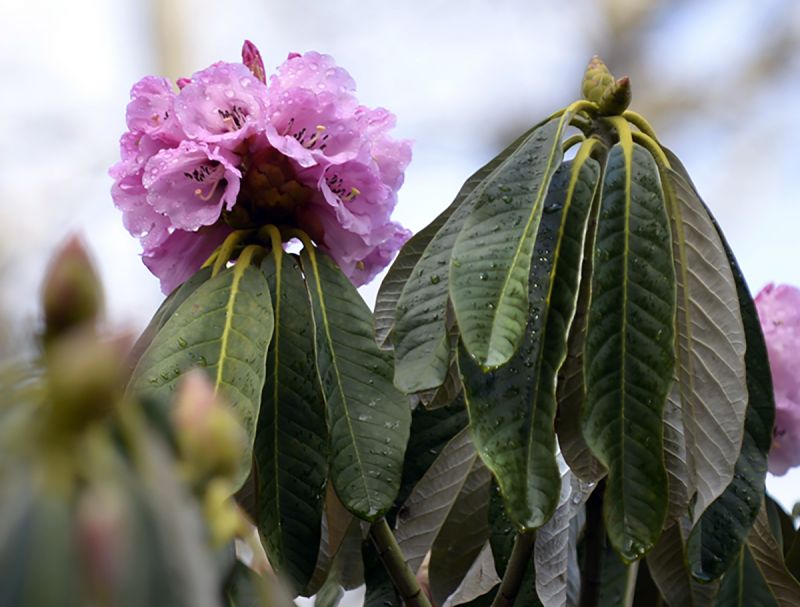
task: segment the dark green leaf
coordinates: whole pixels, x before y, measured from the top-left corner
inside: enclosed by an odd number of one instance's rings
[[[412,261],[400,253],[398,273],[392,284],[405,280],[396,308],[396,320],[393,332],[396,362],[395,383],[401,390],[410,393],[436,388],[444,381],[450,362],[450,354],[446,322],[449,294],[449,280],[448,265],[453,246],[466,219],[481,197],[496,169],[526,141],[538,126],[517,139],[500,154],[468,179],[458,193],[453,203],[433,223],[443,220],[441,228],[430,228],[435,234],[427,245],[410,273],[399,269]],[[390,291],[398,287],[387,285],[386,295],[381,298],[381,308],[390,306],[394,296]],[[419,236],[419,247],[431,233],[424,229]],[[417,243],[416,239],[411,253],[416,255]],[[381,320],[381,327],[385,329],[386,321]]]
[[[267,257],[261,265],[272,292],[275,329],[266,364],[266,379],[264,387],[254,449],[257,524],[272,566],[289,581],[297,592],[306,587],[314,571],[319,548],[327,469],[327,433],[324,404],[318,382],[314,351],[314,333],[310,305],[303,277],[298,263],[292,255],[280,254]]]
[[[749,550],[745,546],[741,547],[736,559],[722,580],[719,593],[715,603],[716,607],[779,607],[779,603],[775,600],[756,565]]]
[[[668,488],[662,452],[663,446],[662,413],[674,370],[675,279],[672,261],[668,221],[655,161],[645,149],[629,141],[612,147],[606,173],[594,253],[591,299],[587,328],[585,363],[587,397],[583,421],[584,435],[592,451],[609,471],[606,488],[604,514],[610,540],[623,558],[629,561],[639,558],[654,545],[660,534],[667,510]]]
[[[242,455],[239,484],[244,481],[250,470],[252,447],[265,377],[267,351],[273,332],[272,304],[266,279],[260,270],[249,265],[237,264],[204,283],[191,293],[170,317],[142,355],[129,382],[127,391],[164,409],[171,406],[179,376],[192,367],[206,369],[216,391],[222,393],[242,422],[249,439],[248,447]]]
[[[148,325],[137,340],[131,350],[127,359],[131,372],[141,356],[150,344],[155,336],[183,302],[190,295],[202,284],[211,277],[212,267],[207,267],[199,271],[170,293],[157,310]]]
[[[406,397],[393,386],[391,354],[379,350],[375,341],[372,314],[355,288],[326,255],[303,250],[302,260],[313,306],[317,365],[327,410],[331,450],[331,479],[342,503],[352,512],[365,520],[374,521],[390,508],[399,489],[404,452],[408,438],[411,414]]]
[[[455,242],[450,263],[450,293],[463,344],[471,357],[482,367],[495,368],[510,360],[518,348],[528,321],[528,298],[532,256],[551,178],[561,164],[562,154],[561,136],[571,117],[568,112],[536,130],[499,166],[477,194],[478,199]]]
[[[586,155],[579,155],[578,161],[565,163],[556,173],[547,197],[536,243],[530,281],[528,323],[520,348],[505,367],[486,373],[463,350],[459,359],[474,440],[482,458],[495,475],[505,497],[508,514],[519,528],[529,530],[539,527],[550,517],[558,501],[560,478],[555,456],[556,444],[554,427],[557,373],[566,356],[567,332],[575,310],[583,245],[591,202],[599,173],[598,164]]]

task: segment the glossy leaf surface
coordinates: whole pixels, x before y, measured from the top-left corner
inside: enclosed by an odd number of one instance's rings
[[[522,529],[533,529],[542,525],[552,513],[558,500],[560,479],[555,453],[556,447],[554,424],[556,405],[556,376],[566,354],[567,333],[575,309],[582,251],[588,216],[599,170],[594,160],[583,157],[575,163],[565,163],[554,176],[537,237],[530,281],[528,323],[521,346],[508,365],[486,373],[463,351],[459,359],[474,440],[482,458],[497,478],[505,499],[507,511],[516,525]]]
[[[571,115],[565,114],[537,129],[499,166],[488,180],[455,242],[450,263],[450,292],[457,321],[465,348],[478,365],[488,368],[498,367],[510,360],[519,347],[528,319],[528,299],[531,259],[550,182],[562,160],[561,137]]]
[[[370,311],[352,284],[326,255],[318,252],[313,256],[304,248],[301,259],[312,302],[315,331],[315,348],[319,377],[326,406],[330,440],[330,475],[338,496],[349,510],[364,520],[374,521],[390,508],[399,489],[402,464],[409,433],[411,414],[406,397],[393,386],[391,354],[379,350],[374,338],[374,325]]]
[[[393,338],[396,361],[395,383],[402,390],[409,393],[437,388],[444,381],[450,362],[450,354],[446,322],[449,294],[449,263],[453,247],[466,219],[487,190],[496,170],[531,136],[529,131],[517,139],[500,154],[467,180],[451,205],[435,222],[446,216],[441,227],[427,244],[404,284],[396,306],[396,320],[393,332]],[[381,298],[381,309],[390,305],[392,286],[388,283]],[[406,270],[399,269],[406,264],[406,257],[402,251],[398,258],[397,281],[404,277]],[[419,244],[429,235],[420,233]],[[380,328],[385,331],[386,321],[380,320]],[[412,254],[417,247],[416,241],[412,240]]]
[[[314,571],[320,544],[322,515],[327,474],[327,451],[328,441],[324,405],[318,381],[314,351],[314,334],[312,316],[305,284],[298,262],[292,255],[282,254],[268,256],[261,265],[272,293],[275,327],[266,365],[267,370],[254,449],[257,524],[273,568],[290,581],[298,593],[305,588]]]
[[[260,269],[247,265],[238,265],[224,270],[192,292],[170,317],[141,356],[128,385],[129,392],[166,410],[170,408],[180,376],[189,369],[199,367],[206,370],[216,391],[220,392],[238,416],[249,438],[249,444],[242,457],[239,481],[244,481],[250,470],[252,447],[265,377],[267,351],[273,332],[272,304],[266,279]]]
[[[675,314],[675,290],[668,222],[655,161],[645,149],[628,141],[614,146],[610,152],[605,179],[593,258],[592,295],[587,326],[585,368],[587,398],[583,418],[584,436],[593,452],[608,470],[604,507],[604,517],[611,542],[625,560],[636,560],[652,547],[660,535],[667,508],[667,479],[663,461],[662,412],[674,371],[673,331]]]

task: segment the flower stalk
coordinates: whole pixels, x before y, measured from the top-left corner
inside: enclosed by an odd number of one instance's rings
[[[492,607],[512,607],[520,590],[526,571],[530,564],[531,555],[534,547],[535,537],[535,532],[524,532],[517,534],[507,566],[497,593],[492,603]]]
[[[370,536],[378,552],[380,558],[396,590],[407,607],[431,607],[431,603],[422,591],[417,579],[407,564],[400,548],[385,518],[382,517],[370,526]]]

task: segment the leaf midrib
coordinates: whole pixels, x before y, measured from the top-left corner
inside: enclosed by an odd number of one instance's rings
[[[220,340],[220,352],[214,388],[214,397],[218,395],[220,386],[223,381],[224,366],[227,356],[228,340],[233,328],[234,309],[239,291],[239,286],[245,271],[249,266],[243,263],[235,266],[233,273],[229,296],[224,310],[225,314],[225,321],[222,334]]]
[[[502,287],[499,292],[491,319],[491,332],[486,355],[487,363],[489,359],[489,353],[495,348],[497,319],[501,307],[506,299],[513,268],[517,266],[523,247],[527,239],[539,207],[548,189],[549,181],[547,177],[553,164],[556,150],[560,149],[561,143],[561,135],[565,123],[571,119],[574,110],[570,109],[576,104],[572,104],[560,117],[558,125],[545,167],[545,171],[523,231],[523,236],[518,242],[508,270],[505,274]],[[513,153],[508,160],[513,157]]]
[[[550,272],[548,290],[545,302],[545,307],[542,317],[542,326],[539,349],[537,354],[535,378],[534,385],[538,388],[542,372],[542,362],[544,358],[545,342],[548,329],[548,321],[551,310],[550,302],[553,291],[563,240],[563,235],[565,231],[570,208],[572,204],[579,176],[594,144],[589,144],[585,154],[583,146],[576,157],[572,168],[559,228],[559,232],[553,254],[553,264]],[[533,447],[534,435],[532,426],[528,437],[526,469],[530,462],[530,454]],[[537,388],[535,392],[534,401],[530,417],[531,427],[534,420],[534,411],[539,405],[541,393]],[[557,369],[566,357],[566,347],[563,353],[562,360],[556,367]],[[567,326],[567,335],[570,328]]]
[[[318,295],[323,326],[333,369],[334,369],[338,391],[341,397],[349,434],[359,471],[359,478],[363,485],[367,502],[371,511],[372,505],[371,494],[366,482],[366,475],[360,452],[358,448],[355,434],[338,366],[338,362],[333,345],[320,276],[318,264],[313,250],[308,250],[307,255],[313,268],[315,287]]]

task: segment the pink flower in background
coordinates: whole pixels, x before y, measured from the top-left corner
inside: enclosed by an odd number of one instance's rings
[[[800,297],[800,289],[787,285],[775,285],[771,283],[764,287],[755,299],[768,351],[775,395],[776,413],[773,441],[769,459],[769,469],[773,474],[784,475],[789,468],[800,465],[800,370]]]
[[[258,48],[246,41],[242,51],[243,63],[217,63],[179,81],[175,89],[165,79],[147,76],[133,86],[127,113],[128,129],[120,141],[120,162],[111,168],[113,200],[123,213],[124,226],[142,242],[144,264],[161,279],[162,290],[168,292],[190,277],[232,229],[257,227],[269,223],[293,226],[307,232],[320,248],[330,254],[357,287],[367,282],[389,263],[411,233],[390,219],[411,153],[411,142],[394,140],[388,133],[395,125],[394,115],[382,108],[370,109],[357,103],[354,79],[329,56],[317,53],[293,54],[267,79]]]

